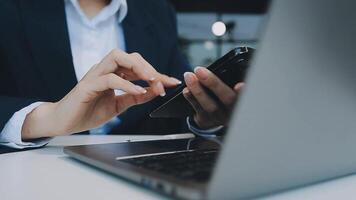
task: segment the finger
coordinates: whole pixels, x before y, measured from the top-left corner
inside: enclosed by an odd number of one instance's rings
[[[136,65],[140,67],[137,68],[146,68],[146,71],[149,71],[150,75],[148,76],[152,77],[148,82],[148,83],[155,93],[156,94],[161,96],[165,96],[166,94],[165,89],[162,82],[162,76],[164,76],[160,74],[146,61],[145,61],[141,55],[137,53],[133,53],[129,55],[131,56],[134,63],[136,63]]]
[[[196,113],[201,114],[204,112],[203,110],[197,101],[192,95],[189,91],[189,89],[188,88],[184,88],[183,91],[183,95],[185,98],[190,104],[192,106]]]
[[[234,91],[236,92],[240,92],[244,86],[245,84],[241,82],[239,83],[237,83],[234,87]]]
[[[197,123],[200,128],[209,128],[215,126],[215,123],[216,124],[220,124],[215,122],[216,120],[216,115],[215,113],[212,115],[204,111],[204,110],[194,97],[190,92],[189,89],[185,88],[183,91],[183,94],[184,96],[193,108],[194,109],[196,114],[193,117],[194,121]],[[212,126],[211,127],[212,122],[214,125]]]
[[[118,50],[113,50],[110,54],[103,59],[101,63],[96,68],[98,74],[106,76],[107,72],[111,74],[115,72],[120,71],[119,68],[123,68],[122,71],[126,71],[126,73],[135,76],[139,79],[147,81],[157,94],[164,96],[165,92],[164,88],[161,83],[155,82],[157,74],[151,69],[143,66],[143,65],[137,58],[137,54],[128,54],[122,51]],[[119,76],[124,78],[125,74],[119,72]],[[131,89],[125,85],[121,86],[126,88],[122,90]]]
[[[184,75],[185,80],[187,87],[197,101],[205,111],[209,113],[213,113],[217,111],[218,110],[218,106],[215,102],[204,90],[200,84],[197,78],[194,74],[190,72],[186,72]]]
[[[153,75],[149,75],[155,78],[153,80],[153,78],[148,82],[151,87],[152,87],[155,94],[162,96],[162,97],[166,95],[165,89],[164,86],[168,87],[172,87],[177,85],[180,84],[178,81],[173,78],[167,76],[159,73],[155,70],[153,66],[146,61],[139,53],[133,53],[129,55],[131,55],[135,61],[136,62],[142,66],[147,68],[152,74]]]
[[[227,85],[224,83],[215,75],[207,69],[202,67],[196,67],[194,71],[196,75],[199,80],[199,82],[213,92],[220,100],[224,105],[231,105],[235,102],[236,98],[236,94],[233,89],[232,89]]]
[[[155,78],[150,70],[143,66],[133,58],[133,56],[122,51],[117,49],[110,52],[98,65],[94,70],[97,76],[98,75],[104,75],[110,73],[114,73],[120,69],[120,68],[125,70],[130,71],[138,77],[136,78],[147,81],[155,79]]]
[[[179,80],[173,77],[169,77],[169,76],[163,74],[159,74],[158,76],[158,80],[162,82],[162,84],[166,87],[172,87],[182,84],[182,81]]]
[[[152,88],[156,95],[165,96],[166,92],[165,93],[165,89],[162,83],[157,79],[156,79],[152,81],[148,81],[149,86]],[[124,79],[126,80],[135,81],[137,80],[137,77],[132,76],[128,75],[125,73],[118,73],[120,74],[119,76]]]
[[[111,89],[113,90],[118,89],[122,90],[130,94],[138,95],[147,93],[147,90],[143,88],[140,86],[134,84],[129,81],[123,79],[116,75],[116,74],[111,73],[102,76],[92,83],[91,85],[93,92],[100,92],[105,91]]]
[[[166,75],[160,73],[156,71],[156,70],[150,63],[145,60],[141,54],[137,53],[132,53],[132,56],[138,60],[142,65],[143,66],[147,68],[147,69],[151,71],[153,76],[160,81],[161,81],[164,86],[169,87],[175,86],[182,83],[178,80],[176,78],[170,77]]]
[[[149,82],[150,87],[152,87],[155,93],[158,95],[162,96],[162,97],[166,95],[165,87],[173,87],[177,85],[178,80],[173,82],[177,82],[174,84],[167,84],[167,82],[166,81],[166,85],[164,85],[162,80],[165,79],[175,79],[170,77],[169,77],[165,75],[159,75],[160,78],[154,80]],[[181,82],[178,83],[181,84]]]
[[[162,84],[166,87],[173,87],[178,85],[182,83],[183,82],[173,77],[170,77],[166,75],[156,72],[155,71],[156,77],[153,79],[155,80],[151,79],[151,81],[157,80],[162,82]],[[138,80],[139,78],[132,70],[126,69],[118,69],[115,73],[119,75],[121,77],[127,80],[134,81]]]
[[[135,52],[135,53],[128,54],[131,61],[132,62],[134,63],[133,68],[131,69],[134,75],[137,75],[138,78],[145,76],[150,77],[147,79],[142,79],[148,81],[152,81],[156,79],[157,77],[157,73],[155,69],[149,64],[145,64],[149,62],[143,62],[143,60],[144,60],[140,54]],[[141,74],[144,73],[146,74]]]
[[[166,94],[164,88],[163,83],[159,83],[160,81],[164,82],[167,86],[177,85],[177,81],[166,76],[160,74],[146,61],[142,57],[142,56],[137,53],[128,54],[122,51],[118,50],[113,50],[110,54],[103,59],[93,70],[97,75],[104,75],[110,73],[114,73],[118,72],[119,75],[124,78],[126,74],[121,72],[125,71],[133,80],[136,76],[137,81],[138,79],[147,81],[157,94],[163,96]]]
[[[132,106],[145,103],[153,99],[156,95],[150,88],[146,88],[147,92],[147,93],[140,95],[125,94],[120,96],[116,96],[116,109],[117,113],[120,113]]]
[[[156,80],[154,81],[149,82],[150,87],[151,87],[153,92],[157,95],[160,95],[162,97],[166,96],[166,94],[163,84],[159,81]]]
[[[166,75],[158,73],[157,77],[155,80],[161,81],[165,88],[166,87],[173,87],[182,84],[182,81],[179,80],[173,77],[170,77]],[[121,71],[116,74],[120,74],[120,77],[124,78],[124,79],[132,81],[137,81],[138,79],[138,77],[136,75],[129,72],[128,71],[120,70]]]
[[[132,70],[134,64],[129,57],[127,53],[117,49],[116,49],[114,50],[113,50],[101,60],[101,62],[93,69],[98,73],[100,73],[97,75],[104,75],[110,73],[114,73],[119,67],[124,68],[128,70]]]

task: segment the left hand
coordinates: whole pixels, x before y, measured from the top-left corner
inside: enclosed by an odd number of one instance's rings
[[[239,83],[232,89],[224,83],[215,75],[207,69],[202,67],[196,67],[194,73],[188,72],[185,73],[184,76],[187,87],[183,91],[184,96],[190,103],[194,109],[196,113],[194,117],[194,120],[199,127],[203,129],[207,129],[222,125],[226,125],[228,121],[239,92],[243,86],[243,83]],[[213,92],[218,98],[218,102],[208,95],[206,91],[203,88],[203,86]]]
[[[91,68],[88,72],[71,91],[58,102],[47,102],[39,106],[27,115],[23,126],[21,136],[25,140],[69,134],[85,131],[100,126],[126,110],[132,106],[144,103],[159,95],[165,96],[165,87],[170,87],[178,85],[179,81],[158,72],[141,56],[137,53],[128,54],[120,50],[114,50],[105,57],[102,61]],[[150,87],[144,88],[131,82],[134,80],[142,80],[147,82]],[[116,96],[114,91],[119,89],[126,92],[125,94]]]

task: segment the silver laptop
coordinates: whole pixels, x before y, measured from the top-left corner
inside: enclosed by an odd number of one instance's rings
[[[252,66],[247,79],[247,85],[243,92],[230,123],[226,138],[221,146],[213,142],[196,139],[189,139],[112,144],[72,147],[65,148],[65,153],[77,159],[136,183],[175,198],[190,199],[233,199],[257,197],[342,176],[356,172],[356,76],[356,2],[351,0],[274,0],[271,6],[268,22]]]

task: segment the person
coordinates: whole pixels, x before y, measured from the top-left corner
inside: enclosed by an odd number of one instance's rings
[[[199,67],[192,73],[188,64],[178,49],[175,14],[171,6],[165,0],[149,0],[145,1],[133,0],[21,0],[17,1],[3,0],[0,4],[0,26],[4,27],[0,32],[0,121],[0,143],[17,148],[37,147],[46,144],[47,140],[43,138],[86,131],[103,133],[162,133],[181,132],[186,130],[186,124],[176,120],[149,119],[148,114],[151,105],[147,103],[142,106],[137,106],[124,113],[129,107],[149,101],[157,95],[165,95],[164,88],[180,83],[174,77],[179,77],[184,73],[184,79],[187,84],[184,94],[198,113],[190,120],[190,127],[203,132],[213,132],[219,130],[226,122],[227,114],[236,98],[241,85],[237,85],[233,91],[206,69]],[[223,106],[212,99],[201,89],[203,84],[219,96]],[[101,124],[103,129],[94,129]]]

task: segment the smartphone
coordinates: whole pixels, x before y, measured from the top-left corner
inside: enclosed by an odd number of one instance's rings
[[[219,59],[209,66],[207,68],[218,77],[226,84],[232,88],[238,83],[244,81],[251,59],[254,49],[249,47],[237,47]],[[189,102],[184,98],[182,91],[186,86],[183,82],[183,84],[172,90],[168,91],[166,97],[158,97],[153,100],[153,109],[151,110],[150,117],[153,118],[184,118],[193,115],[194,111]],[[208,94],[213,98],[218,98],[211,92],[205,88]]]

